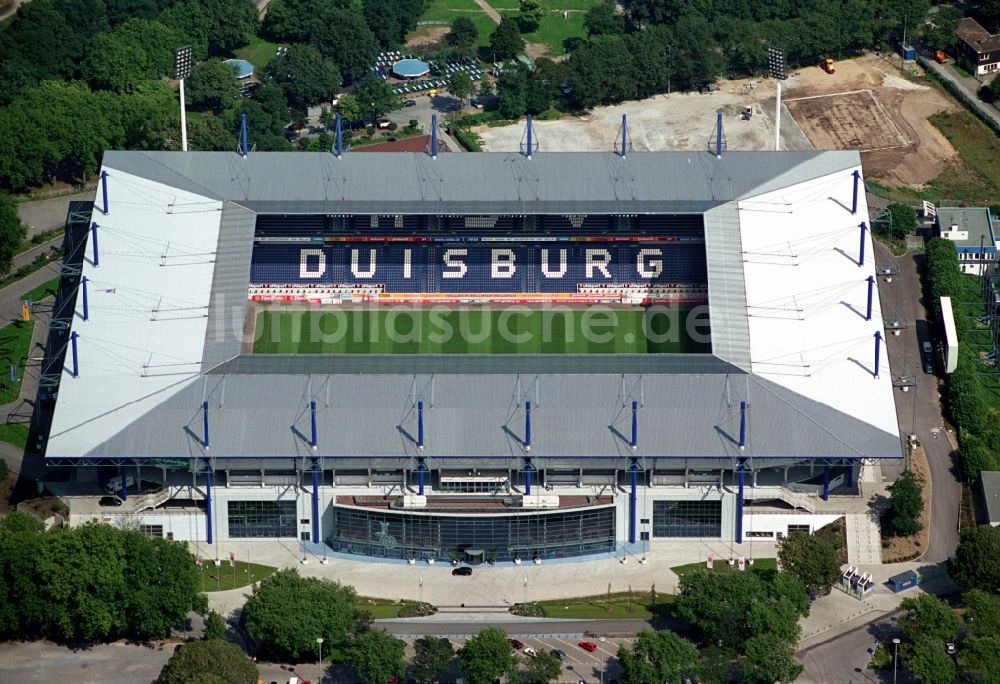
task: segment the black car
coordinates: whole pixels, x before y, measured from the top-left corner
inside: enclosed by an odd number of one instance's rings
[[[120,497],[116,496],[102,496],[99,501],[99,506],[105,507],[110,506],[116,507],[122,505],[123,501]]]
[[[930,374],[934,373],[934,369],[933,348],[931,343],[927,341],[923,341],[921,344],[921,354],[923,369],[925,373]]]
[[[409,100],[405,100],[403,104],[404,108],[413,107],[415,107],[417,103],[416,101],[412,99],[407,99]]]
[[[566,658],[566,652],[561,649],[554,649],[550,651],[551,655],[561,661]]]
[[[452,575],[457,576],[472,576],[472,568],[467,566],[462,567],[457,567],[452,570]]]

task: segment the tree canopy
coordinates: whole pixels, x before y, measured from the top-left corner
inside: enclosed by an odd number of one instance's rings
[[[606,35],[619,35],[625,33],[625,17],[618,12],[614,2],[607,0],[593,5],[586,13],[584,24],[589,36]]]
[[[351,641],[346,654],[346,662],[353,667],[357,675],[369,684],[382,684],[393,678],[402,678],[406,672],[405,643],[380,629],[373,629],[362,632]]]
[[[243,610],[244,625],[248,634],[259,642],[263,653],[276,660],[287,662],[298,662],[316,657],[316,638],[321,637],[332,647],[345,643],[355,627],[355,593],[353,588],[329,580],[301,577],[295,569],[285,569],[277,572],[261,582],[258,591],[248,599]]]
[[[814,535],[799,533],[785,537],[779,544],[778,556],[782,569],[797,577],[809,591],[815,591],[826,594],[837,581],[840,575],[840,566],[836,550],[829,541]]]
[[[414,677],[421,682],[434,682],[441,678],[448,668],[454,656],[454,648],[448,639],[431,636],[425,636],[417,639],[414,643],[415,654],[413,659]]]
[[[193,67],[191,75],[186,81],[185,96],[188,105],[195,111],[209,111],[218,114],[240,96],[240,86],[233,66],[225,63],[221,60],[212,59],[198,64]]]
[[[461,16],[455,19],[451,24],[451,28],[445,39],[448,45],[454,48],[461,53],[470,53],[475,46],[479,38],[479,31],[475,24],[467,17]]]
[[[891,536],[906,536],[917,532],[923,527],[918,519],[923,509],[923,486],[921,480],[910,470],[905,470],[887,490],[890,494],[889,508],[884,513],[882,523],[887,534]]]
[[[281,87],[290,106],[300,109],[329,100],[338,91],[341,81],[341,75],[336,65],[330,60],[324,58],[317,49],[310,45],[293,45],[288,47],[286,52],[273,58],[264,70],[264,76],[272,80]]]
[[[698,667],[698,652],[694,645],[671,631],[657,631],[643,630],[637,635],[631,649],[620,645],[617,656],[626,684],[644,684],[648,682],[666,682],[681,681],[686,676],[695,673]]]
[[[747,640],[745,647],[746,656],[741,668],[744,680],[752,684],[772,684],[776,682],[793,682],[802,672],[803,666],[794,659],[794,645],[772,633],[762,633],[754,636]]]
[[[957,636],[959,622],[957,616],[951,607],[941,599],[929,594],[922,594],[916,597],[908,598],[903,600],[900,606],[904,613],[899,622],[900,628],[905,636],[914,641],[920,638],[934,639],[940,642],[943,650],[944,643],[954,641]]]
[[[464,680],[472,684],[491,684],[496,679],[506,675],[516,675],[517,659],[513,655],[506,633],[498,627],[490,627],[481,631],[475,636],[470,638],[459,652],[459,659]]]
[[[957,551],[949,566],[950,573],[957,582],[969,588],[978,589],[1000,595],[1000,565],[997,561],[1000,556],[1000,528],[987,525],[974,526],[963,531]]]
[[[190,684],[194,682],[224,682],[228,684],[256,684],[259,675],[257,667],[243,652],[238,645],[219,639],[213,639],[192,642],[178,646],[160,673],[157,684]]]
[[[523,51],[525,43],[522,37],[517,20],[509,16],[504,16],[498,26],[491,34],[489,48],[496,61],[503,61],[512,59]]]
[[[21,221],[18,213],[16,201],[6,193],[0,192],[0,273],[5,273],[11,270],[13,257],[21,243],[25,240],[27,233],[26,227]],[[6,462],[0,469],[0,481],[7,476]]]
[[[526,667],[521,677],[521,681],[525,684],[548,684],[558,678],[562,671],[562,664],[560,660],[549,652],[545,651],[540,651],[536,656],[527,658],[525,662]]]
[[[955,681],[956,673],[955,661],[947,654],[944,643],[930,637],[918,637],[913,643],[907,644],[901,650],[900,657],[916,680],[924,684],[949,684]]]
[[[399,97],[393,92],[391,86],[381,79],[373,76],[367,76],[356,85],[354,94],[362,113],[363,117],[373,122],[385,114],[400,107]]]

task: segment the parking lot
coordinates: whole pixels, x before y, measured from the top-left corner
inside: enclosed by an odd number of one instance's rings
[[[512,635],[525,645],[525,649],[531,648],[538,652],[550,652],[555,649],[565,652],[562,674],[558,682],[601,682],[601,669],[605,668],[603,682],[615,682],[621,676],[616,657],[619,646],[630,647],[635,638],[617,637],[606,637],[602,642],[600,637],[582,637],[572,634],[539,636],[535,635]],[[462,635],[448,638],[456,651],[464,645],[469,637]],[[590,641],[599,648],[592,654],[577,645],[580,640]],[[413,638],[407,638],[406,654],[409,659],[414,655]]]

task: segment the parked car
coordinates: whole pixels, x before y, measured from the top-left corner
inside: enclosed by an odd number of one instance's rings
[[[525,647],[524,643],[516,639],[512,638],[508,640],[510,644],[514,650],[519,651],[523,650]]]
[[[561,649],[551,649],[550,654],[559,660],[564,660],[566,657],[566,652]]]
[[[457,567],[453,569],[452,574],[454,576],[472,576],[472,568],[467,566],[462,567]]]
[[[598,648],[596,644],[592,642],[588,641],[581,641],[577,643],[579,647],[589,652],[595,652]]]
[[[530,647],[525,647],[523,650],[524,655],[531,657],[535,657],[538,655],[537,652],[534,648]]]
[[[404,108],[413,107],[415,107],[417,103],[415,100],[411,99],[406,99],[403,104]]]
[[[123,500],[117,496],[102,496],[99,501],[99,506],[105,507],[106,506],[113,506],[115,507],[123,505]]]

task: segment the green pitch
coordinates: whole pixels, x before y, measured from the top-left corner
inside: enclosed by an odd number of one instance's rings
[[[681,309],[659,310],[653,316],[641,307],[621,308],[598,307],[551,310],[530,309],[523,306],[485,308],[468,307],[421,309],[422,308],[358,307],[328,311],[262,311],[256,319],[254,353],[306,354],[362,353],[367,354],[588,354],[708,352],[709,348],[707,319],[702,315],[700,327],[689,328],[691,311]]]

